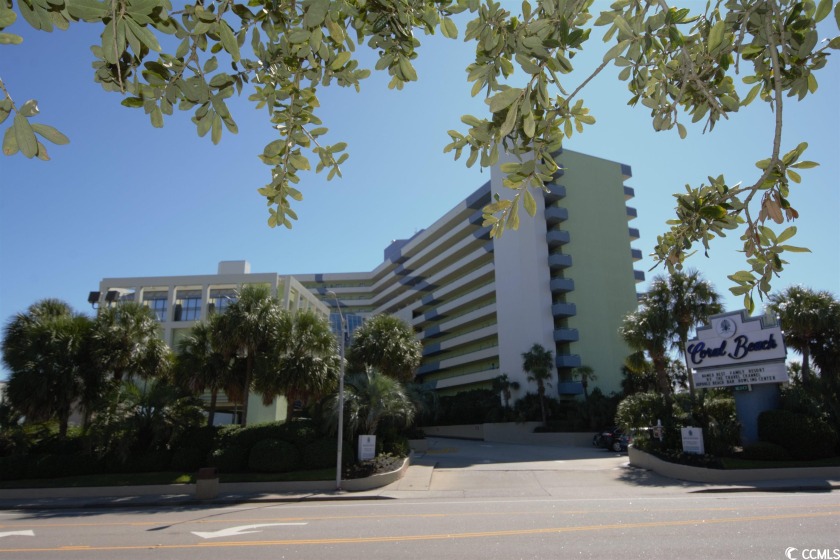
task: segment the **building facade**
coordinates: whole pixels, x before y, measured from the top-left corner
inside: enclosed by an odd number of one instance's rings
[[[385,250],[383,262],[371,272],[293,274],[300,282],[334,308],[339,304],[344,315],[356,320],[380,313],[394,314],[411,324],[424,346],[424,358],[417,377],[443,394],[478,388],[489,388],[494,378],[503,374],[520,384],[519,396],[535,391],[522,370],[522,355],[536,343],[553,352],[558,372],[553,385],[560,396],[574,396],[583,390],[572,374],[575,367],[587,365],[598,375],[594,384],[606,393],[620,391],[624,358],[630,353],[618,330],[625,315],[637,307],[636,284],[644,280],[644,272],[634,270],[634,263],[643,257],[631,244],[640,235],[630,224],[637,212],[625,203],[635,195],[624,183],[632,175],[629,166],[565,150],[558,159],[564,169],[542,198],[538,196],[536,217],[522,217],[518,231],[508,231],[498,239],[490,239],[488,227],[482,226],[482,209],[495,195],[510,196],[502,184],[503,177],[498,165],[491,169],[491,180],[432,224],[409,239],[395,241]]]
[[[292,276],[281,276],[275,273],[251,273],[248,261],[224,261],[219,263],[217,274],[156,277],[106,278],[101,281],[98,292],[91,292],[89,302],[97,306],[129,301],[141,302],[153,310],[161,324],[161,337],[171,348],[176,349],[180,340],[189,333],[192,326],[214,313],[223,313],[226,307],[235,300],[237,287],[253,284],[270,286],[272,295],[280,301],[283,308],[293,311],[300,310],[312,310],[328,319],[330,312],[329,308]],[[263,405],[261,396],[252,393],[249,400],[248,423],[252,423],[285,419],[287,406],[285,399],[279,397],[269,406]],[[221,423],[233,420],[237,414],[237,405],[221,394],[217,403],[219,411],[217,415]]]
[[[522,369],[522,354],[538,343],[553,352],[557,371],[551,385],[559,396],[571,397],[582,392],[581,384],[574,379],[574,368],[588,365],[598,377],[592,384],[607,394],[620,391],[623,361],[630,352],[618,333],[623,317],[637,307],[636,285],[644,280],[644,273],[633,268],[643,255],[630,245],[640,234],[630,225],[637,211],[626,204],[635,194],[624,182],[632,176],[629,166],[566,150],[557,158],[563,169],[542,198],[538,196],[536,217],[522,217],[519,228],[493,240],[483,223],[482,209],[496,194],[507,198],[499,165],[492,167],[490,180],[424,230],[409,239],[393,241],[385,250],[383,262],[372,271],[311,273],[280,276],[275,273],[251,274],[246,261],[221,262],[217,275],[197,276],[103,279],[97,298],[143,301],[159,315],[165,340],[173,347],[194,322],[224,308],[238,286],[249,283],[267,283],[289,309],[312,308],[330,316],[335,333],[339,328],[338,308],[345,319],[345,339],[366,317],[387,312],[411,324],[425,348],[417,377],[443,395],[476,388],[489,388],[496,377],[504,374],[521,385],[514,399],[534,390]],[[265,414],[279,416],[284,402]]]

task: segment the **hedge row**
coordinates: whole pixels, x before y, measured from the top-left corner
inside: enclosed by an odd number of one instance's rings
[[[235,426],[196,428],[185,433],[167,449],[145,453],[141,456],[122,459],[114,457],[98,457],[86,452],[82,437],[63,440],[47,440],[30,447],[30,453],[0,457],[0,480],[10,480],[34,478],[52,478],[118,472],[150,472],[167,470],[190,472],[209,465],[224,473],[252,471],[259,472],[285,472],[303,469],[318,469],[334,466],[336,461],[336,438],[323,436],[312,421],[301,420],[288,423],[269,423],[245,427]],[[352,446],[345,444],[342,454],[344,464],[355,462]]]
[[[759,440],[773,444],[785,449],[793,460],[806,460],[828,458],[836,455],[838,450],[838,435],[829,423],[821,419],[788,410],[771,410],[760,413],[758,421]]]

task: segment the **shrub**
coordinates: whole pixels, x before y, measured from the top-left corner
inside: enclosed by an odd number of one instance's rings
[[[286,440],[288,430],[282,422],[271,422],[269,423],[256,424],[243,427],[240,426],[235,429],[223,431],[220,435],[218,447],[234,446],[243,448],[248,452],[259,442],[265,440]]]
[[[16,480],[25,478],[31,469],[32,460],[26,455],[8,455],[10,456],[0,457],[0,480]]]
[[[248,452],[244,448],[234,446],[215,450],[212,454],[211,459],[211,465],[215,467],[222,473],[232,473],[244,471],[246,468],[246,460],[248,456]]]
[[[440,397],[440,406],[441,414],[439,420],[440,425],[474,424],[487,422],[504,417],[500,396],[492,390],[481,389],[462,392],[451,396]]]
[[[312,419],[297,419],[283,424],[278,429],[279,439],[293,443],[301,449],[318,439],[319,435],[317,424]]]
[[[759,442],[743,446],[742,459],[761,461],[787,461],[791,459],[790,453],[783,447],[777,444],[766,442]]]
[[[214,426],[201,426],[187,429],[177,435],[172,442],[172,448],[176,449],[185,448],[191,448],[200,450],[206,456],[210,454],[216,446],[217,435],[220,429]]]
[[[207,454],[203,450],[196,447],[181,447],[174,451],[170,465],[172,469],[176,471],[191,472],[197,471],[200,468],[206,466],[206,460]]]
[[[307,469],[320,469],[336,465],[337,442],[333,439],[319,439],[305,446],[303,450],[302,457],[303,467]]]
[[[172,454],[166,450],[157,450],[144,453],[138,456],[132,456],[124,461],[118,461],[111,464],[112,472],[130,472],[134,473],[145,472],[156,472],[168,470],[171,462]]]
[[[300,461],[300,455],[296,447],[291,443],[276,439],[265,439],[254,444],[250,452],[248,465],[250,469],[260,472],[286,472],[294,470],[299,467]]]
[[[801,460],[819,459],[834,456],[836,452],[837,440],[837,435],[833,428],[826,422],[820,419],[786,410],[772,410],[763,412],[759,416],[758,424],[760,440],[777,444],[786,449],[794,459]]]
[[[401,437],[399,438],[393,439],[383,442],[382,451],[383,453],[397,457],[407,457],[410,453],[410,449],[407,437]]]

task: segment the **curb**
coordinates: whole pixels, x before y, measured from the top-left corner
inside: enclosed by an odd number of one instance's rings
[[[192,507],[206,505],[226,505],[244,503],[270,503],[343,500],[375,500],[392,498],[366,492],[381,488],[401,479],[411,465],[408,456],[397,470],[360,479],[342,480],[342,490],[336,491],[331,481],[256,483],[225,483],[219,485],[222,495],[201,499],[195,497],[196,484],[156,486],[147,488],[141,486],[127,487],[62,488],[50,489],[25,489],[10,491],[0,491],[0,510],[87,509],[171,507]],[[155,490],[144,494],[143,490]],[[91,492],[102,494],[91,496]],[[164,495],[172,496],[169,500]]]
[[[652,455],[630,446],[628,453],[629,462],[632,466],[652,471],[660,475],[673,479],[710,484],[737,484],[778,481],[812,480],[819,479],[819,484],[776,484],[748,490],[728,489],[710,489],[707,491],[751,491],[768,489],[768,491],[784,487],[791,488],[817,488],[821,490],[840,488],[840,467],[779,468],[726,470],[710,469],[666,462]]]

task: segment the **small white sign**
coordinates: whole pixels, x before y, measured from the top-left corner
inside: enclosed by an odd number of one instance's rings
[[[705,454],[702,432],[702,428],[692,427],[685,427],[681,429],[683,451],[687,453],[701,454]]]
[[[376,435],[360,435],[358,445],[358,459],[361,461],[373,459],[376,454]]]

